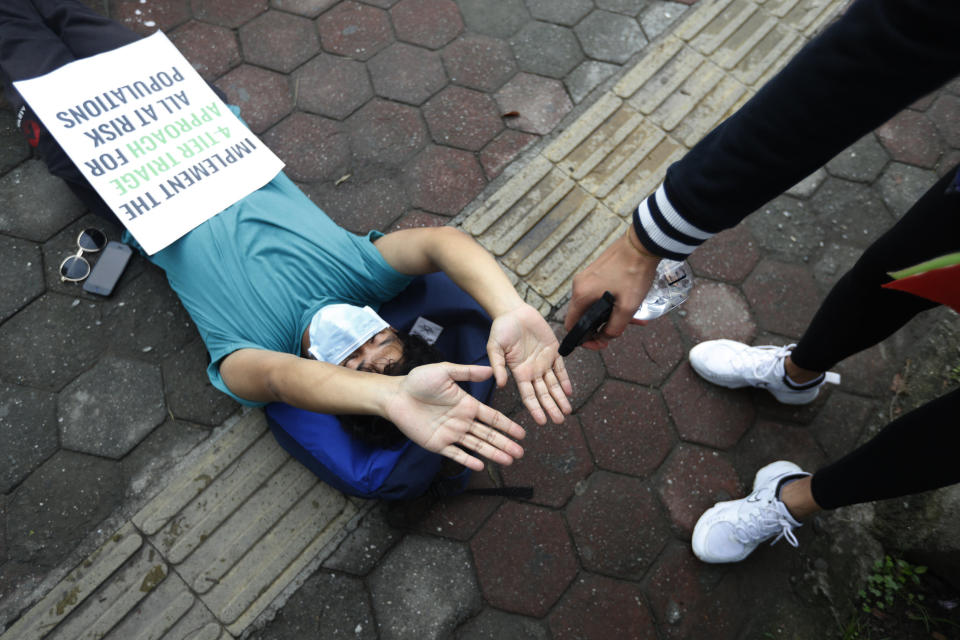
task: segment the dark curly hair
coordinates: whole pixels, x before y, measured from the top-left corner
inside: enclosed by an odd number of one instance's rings
[[[349,434],[370,445],[385,448],[397,448],[408,439],[391,421],[376,415],[351,415],[338,415],[342,428]],[[397,337],[404,349],[401,359],[386,366],[382,371],[383,375],[400,376],[405,375],[418,366],[447,360],[443,354],[437,349],[418,336],[412,335],[397,331]]]

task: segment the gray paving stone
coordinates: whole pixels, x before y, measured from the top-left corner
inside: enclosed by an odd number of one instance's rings
[[[122,491],[121,472],[119,463],[92,456],[61,450],[48,460],[17,489],[8,505],[7,530],[10,558],[23,562],[33,562],[47,570],[57,566],[94,527],[105,519],[120,503]]]
[[[465,545],[421,536],[407,536],[372,573],[368,581],[383,640],[403,639],[422,640],[445,638],[461,622],[480,610],[481,604],[480,590],[474,574],[470,553]]]
[[[368,512],[355,531],[351,532],[334,553],[323,563],[323,567],[330,570],[341,571],[356,575],[363,576],[370,572],[383,555],[400,539],[402,533],[388,524],[382,505]]]
[[[889,160],[889,156],[874,134],[870,133],[865,136],[829,161],[826,165],[827,172],[837,177],[862,182],[870,182],[876,179]]]
[[[817,170],[802,180],[785,192],[788,195],[799,198],[807,198],[811,196],[827,177],[826,171],[822,168]]]
[[[155,429],[128,454],[122,459],[122,466],[125,482],[127,497],[141,500],[151,496],[167,483],[168,475],[180,460],[210,435],[209,429],[181,421],[169,419]]]
[[[598,60],[623,64],[635,53],[647,46],[648,41],[636,20],[630,17],[600,10],[593,12],[577,25],[574,29],[588,57]]]
[[[163,359],[162,367],[167,406],[176,419],[208,426],[217,426],[241,407],[236,401],[213,386],[206,373],[209,357],[205,347],[199,337]]]
[[[14,112],[8,108],[2,108],[0,112],[0,174],[4,173],[30,157],[30,149],[24,137],[16,127],[16,118]]]
[[[105,348],[99,308],[95,303],[81,301],[64,296],[47,293],[0,326],[0,362],[4,362],[0,377],[7,380],[57,392],[67,383],[89,367]]]
[[[875,191],[865,185],[830,177],[811,199],[810,203],[817,214],[826,233],[838,242],[848,243],[865,248],[890,227],[893,221],[893,217]]]
[[[458,640],[499,640],[507,638],[514,640],[549,640],[550,635],[543,623],[535,619],[505,612],[490,608],[485,608],[480,614],[457,629],[454,637]]]
[[[0,255],[4,256],[0,266],[0,323],[21,309],[28,303],[44,292],[42,255],[39,246],[32,242],[0,234]]]
[[[813,270],[814,278],[823,293],[827,292],[855,263],[862,253],[860,248],[834,243],[830,243],[822,249],[822,256],[814,263]]]
[[[572,26],[589,13],[594,7],[592,0],[526,0],[527,7],[534,18],[548,22],[566,26]]]
[[[302,587],[291,597],[270,624],[250,636],[250,640],[293,640],[303,638],[321,638],[325,640],[374,640],[378,637],[377,626],[370,604],[370,598],[361,580],[351,576],[334,572],[320,571],[306,581]]]
[[[875,184],[885,203],[895,216],[902,217],[925,192],[937,181],[938,177],[934,171],[924,169],[903,163],[893,162],[886,169]]]
[[[576,67],[584,58],[577,39],[569,28],[538,21],[530,21],[509,40],[514,50],[521,69],[528,72],[555,78],[562,78]]]
[[[498,0],[494,3],[487,0],[456,0],[468,32],[476,32],[501,38],[508,38],[521,28],[530,18],[529,14],[522,0]]]
[[[648,0],[595,0],[597,7],[604,10],[614,12],[621,13],[626,15],[635,16],[648,4]]]
[[[0,440],[3,444],[2,450],[0,476],[0,493],[7,493],[45,460],[56,452],[58,447],[56,417],[56,395],[27,387],[0,384]]]
[[[689,6],[680,2],[666,2],[660,1],[650,5],[640,14],[639,21],[647,38],[652,41],[664,32],[680,18]]]
[[[824,238],[823,222],[814,215],[812,208],[803,201],[786,196],[780,196],[747,218],[747,224],[760,247],[768,252],[798,260],[807,260],[816,252]]]
[[[166,415],[159,367],[142,361],[116,356],[109,356],[102,359],[91,369],[66,386],[60,394],[58,407],[62,446],[66,449],[118,459],[124,456],[162,422]]]
[[[0,178],[0,200],[4,205],[0,210],[0,232],[40,242],[45,241],[82,214],[84,207],[63,181],[49,174],[44,164],[38,160],[29,160]]]
[[[594,89],[619,70],[619,66],[612,64],[590,60],[581,64],[564,78],[564,82],[574,103],[578,104]]]

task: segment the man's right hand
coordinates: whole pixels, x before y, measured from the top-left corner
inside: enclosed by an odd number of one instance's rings
[[[612,243],[601,255],[574,278],[572,294],[564,324],[567,331],[573,328],[580,316],[607,291],[611,292],[616,300],[611,316],[603,330],[596,339],[586,342],[582,346],[591,349],[604,349],[610,340],[619,337],[626,329],[629,324],[646,324],[631,318],[641,305],[652,283],[660,257],[644,251],[631,225],[625,234]]]

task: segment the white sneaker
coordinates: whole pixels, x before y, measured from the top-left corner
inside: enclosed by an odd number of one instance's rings
[[[753,347],[736,341],[720,339],[700,343],[691,349],[689,359],[692,367],[700,376],[715,384],[729,388],[754,387],[766,389],[782,403],[794,405],[810,403],[816,398],[822,385],[827,382],[839,385],[840,378],[838,374],[829,372],[815,381],[801,385],[794,384],[787,378],[784,368],[784,361],[795,345]]]
[[[772,545],[784,537],[793,547],[799,546],[792,529],[802,526],[790,513],[777,494],[779,483],[785,478],[792,476],[810,476],[793,462],[777,461],[762,468],[757,472],[752,493],[743,499],[718,503],[704,513],[697,522],[692,535],[692,547],[696,556],[705,562],[714,563],[736,562],[744,559],[762,542],[776,535]]]

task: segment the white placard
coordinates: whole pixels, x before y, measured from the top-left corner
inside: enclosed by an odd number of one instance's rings
[[[269,182],[284,165],[225,105],[161,31],[132,44],[71,63],[41,77],[14,83],[17,89],[63,149],[149,255],[164,248],[206,220]]]

